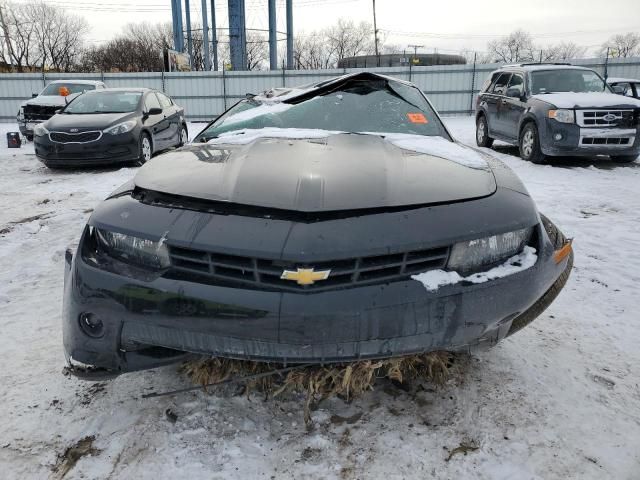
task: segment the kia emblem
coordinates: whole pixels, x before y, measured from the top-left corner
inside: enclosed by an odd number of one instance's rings
[[[71,128],[70,131],[71,132],[73,133],[78,132],[78,128]]]

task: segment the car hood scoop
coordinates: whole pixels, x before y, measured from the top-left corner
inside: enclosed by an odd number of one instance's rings
[[[376,135],[335,134],[322,139],[302,139],[260,138],[243,145],[206,144],[194,145],[156,157],[140,169],[134,180],[136,188],[203,200],[302,212],[318,212],[369,209],[457,202],[490,195],[496,191],[495,179],[489,168],[472,168],[453,160],[401,148]],[[450,143],[463,151],[468,149],[458,144]],[[469,149],[469,154],[478,155],[475,151]]]

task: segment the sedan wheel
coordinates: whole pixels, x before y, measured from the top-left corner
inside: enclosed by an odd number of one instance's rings
[[[152,148],[150,139],[147,134],[142,134],[140,142],[140,153],[139,158],[137,164],[141,165],[147,162],[151,159],[152,153]]]
[[[188,133],[186,127],[183,126],[181,129],[180,140],[178,146],[182,146],[188,143]]]

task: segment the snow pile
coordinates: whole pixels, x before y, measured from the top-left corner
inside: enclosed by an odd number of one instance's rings
[[[428,291],[435,291],[442,286],[455,284],[463,281],[477,284],[504,277],[526,270],[534,266],[537,260],[536,249],[526,245],[523,252],[510,258],[502,264],[487,271],[473,274],[466,277],[463,277],[456,272],[449,272],[442,270],[434,270],[411,276],[413,280],[419,280]]]

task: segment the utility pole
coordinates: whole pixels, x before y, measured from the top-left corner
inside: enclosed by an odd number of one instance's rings
[[[287,69],[293,69],[293,47],[294,43],[293,32],[293,13],[292,0],[286,0],[285,6],[286,10],[286,45]]]
[[[194,66],[193,61],[193,43],[191,25],[190,4],[190,0],[185,0],[185,12],[187,27],[187,47],[190,60],[190,63],[192,70]]]
[[[604,77],[605,83],[608,78],[608,62],[610,50],[610,47],[607,47],[606,54],[604,69]]]
[[[215,0],[211,0],[211,34],[212,38],[213,60],[213,70],[217,72],[218,66],[218,62],[217,29],[216,19],[215,4]]]
[[[207,0],[202,0],[201,4],[202,16],[202,46],[203,50],[204,70],[209,72],[211,69],[210,55],[209,32],[208,21],[207,4]]]
[[[373,14],[374,36],[374,42],[375,48],[376,62],[378,67],[380,67],[380,61],[378,45],[378,32],[376,18],[376,0],[372,0],[373,2]]]
[[[269,36],[269,50],[270,66],[270,70],[278,70],[277,59],[277,42],[276,19],[276,0],[268,0],[268,14]]]
[[[413,48],[414,50],[414,56],[412,60],[413,61],[417,55],[417,49],[420,48],[424,48],[424,45],[408,45],[409,48]]]

